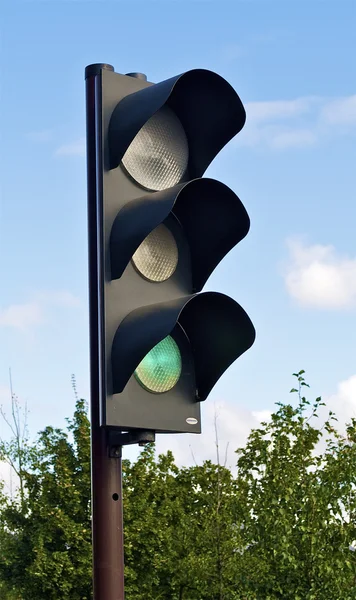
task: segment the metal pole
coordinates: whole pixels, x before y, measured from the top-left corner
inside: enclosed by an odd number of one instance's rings
[[[100,266],[97,262],[97,237],[98,225],[97,182],[98,174],[96,148],[98,131],[96,129],[97,113],[99,109],[95,92],[101,69],[114,69],[109,65],[100,64],[87,67],[86,74],[87,158],[88,198],[89,264],[90,341],[91,414],[91,460],[92,514],[93,568],[93,578],[94,600],[124,600],[124,562],[123,539],[122,482],[122,470],[121,447],[117,448],[114,456],[110,456],[108,432],[100,425],[100,413],[99,390],[100,383],[98,353],[99,349],[98,298],[97,282]]]
[[[93,541],[93,576],[94,600],[124,600],[124,559],[123,536],[122,489],[122,473],[121,450],[116,458],[109,458],[108,453],[108,447],[107,438],[102,428],[94,432],[92,426],[92,519]]]

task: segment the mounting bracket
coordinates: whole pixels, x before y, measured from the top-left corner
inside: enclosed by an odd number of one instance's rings
[[[125,432],[112,430],[109,431],[109,457],[117,457],[121,456],[121,450],[122,446],[136,444],[143,446],[148,443],[151,443],[155,441],[155,431],[149,431],[143,430],[136,429]]]

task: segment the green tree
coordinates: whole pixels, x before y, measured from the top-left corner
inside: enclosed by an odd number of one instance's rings
[[[240,542],[240,530],[235,523],[235,511],[236,489],[231,472],[223,466],[207,461],[200,466],[178,469],[171,452],[159,456],[155,461],[154,445],[145,448],[135,463],[124,462],[124,499],[126,594],[128,600],[155,600],[161,598],[167,600],[232,600],[237,598],[236,563],[240,556],[234,551]]]
[[[319,407],[324,404],[318,397],[309,411],[310,403],[300,392],[305,384],[302,371],[296,374],[299,388],[290,390],[298,395],[297,407],[281,404],[268,423],[262,423],[261,427],[251,432],[246,447],[238,450],[238,483],[241,517],[245,524],[246,548],[243,554],[245,565],[244,569],[245,591],[246,597],[270,599],[303,599],[343,600],[356,598],[355,578],[356,574],[356,563],[349,549],[350,542],[356,537],[355,522],[355,498],[356,468],[355,421],[348,428],[348,438],[342,437],[331,424],[336,418],[330,411],[328,419],[321,428],[317,418]],[[316,447],[324,431],[328,436],[325,441],[326,449],[318,453]]]
[[[20,600],[18,594],[11,584],[11,583],[5,581],[0,578],[0,596],[1,600]],[[4,539],[6,535],[6,532],[4,527],[4,523],[0,519],[0,551],[3,551],[4,545]],[[6,502],[6,496],[4,493],[4,487],[3,482],[0,482],[0,507],[4,506]]]
[[[68,422],[68,432],[48,427],[40,433],[38,441],[28,452],[26,459],[27,468],[22,473],[25,489],[19,492],[19,497],[8,498],[2,508],[3,530],[1,544],[0,569],[2,582],[9,581],[21,594],[22,600],[65,600],[88,600],[91,596],[91,528],[89,499],[90,481],[89,427],[84,400],[77,400],[73,420]]]
[[[299,385],[293,391],[297,404],[279,404],[270,420],[251,432],[245,447],[238,450],[238,471],[236,477],[217,460],[217,465],[210,461],[192,467],[178,468],[170,451],[155,458],[154,445],[145,447],[136,462],[124,461],[123,485],[124,495],[126,599],[131,600],[320,600],[356,600],[356,552],[351,552],[350,545],[356,538],[356,423],[353,419],[342,436],[336,429],[335,416],[331,413],[324,424],[316,417],[323,404],[319,398],[312,404],[301,394],[306,385],[302,371],[295,374]],[[91,552],[89,426],[85,403],[77,398],[75,412],[65,431],[48,427],[40,433],[35,444],[14,439],[0,446],[0,458],[13,464],[22,482],[16,495],[10,496],[0,491],[0,597],[8,600],[91,600]],[[22,430],[14,427],[14,438]]]
[[[223,466],[205,460],[204,465],[181,469],[177,478],[180,488],[182,517],[177,535],[179,560],[176,561],[175,576],[184,588],[184,594],[179,597],[188,600],[234,600],[240,598],[240,567],[241,557],[239,550],[243,543],[242,532],[236,511],[237,493],[236,485],[231,472]]]
[[[29,438],[27,422],[28,413],[26,404],[22,407],[17,396],[13,391],[12,384],[11,369],[9,373],[10,379],[10,396],[11,394],[10,416],[5,412],[2,406],[0,408],[0,415],[11,434],[10,439],[0,439],[0,460],[9,466],[11,474],[15,476],[15,481],[18,487],[18,497],[22,508],[24,508],[25,492],[25,486],[24,475],[31,451],[29,443]],[[10,495],[12,495],[12,489],[10,489]]]
[[[136,462],[132,464],[126,461],[124,469],[124,510],[125,532],[125,561],[126,593],[128,600],[140,600],[144,598],[150,600],[183,598],[181,588],[183,584],[178,575],[180,564],[180,544],[184,513],[182,509],[182,487],[178,479],[179,470],[175,463],[171,452],[159,456],[155,461],[154,445],[145,448]]]

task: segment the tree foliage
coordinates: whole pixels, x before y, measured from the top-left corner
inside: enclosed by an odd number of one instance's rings
[[[239,499],[244,514],[246,538],[249,548],[246,569],[248,576],[246,591],[251,592],[253,598],[313,599],[336,600],[356,598],[355,578],[356,574],[356,562],[349,548],[350,544],[356,537],[356,523],[355,519],[356,449],[355,443],[356,423],[354,419],[348,427],[346,438],[339,434],[333,425],[337,419],[330,411],[328,420],[320,426],[316,418],[320,407],[325,404],[318,397],[312,406],[301,392],[305,384],[302,371],[296,374],[299,388],[290,390],[298,395],[297,406],[279,404],[279,409],[273,414],[269,423],[262,423],[261,427],[251,432],[246,447],[238,450],[238,487],[240,491]],[[316,452],[316,446],[323,434],[325,447],[322,452]]]
[[[0,571],[3,582],[8,582],[19,591],[23,600],[43,599],[52,600],[68,599],[79,600],[90,598],[91,561],[90,557],[91,545],[90,492],[89,426],[84,401],[78,399],[73,420],[68,422],[67,432],[49,427],[42,431],[35,445],[30,448],[26,457],[26,470],[22,470],[21,475],[25,490],[24,495],[19,487],[18,497],[5,499],[2,505],[2,523],[3,527],[1,543]],[[12,451],[14,447],[7,447],[8,451]]]
[[[342,436],[337,430],[335,416],[330,412],[326,423],[317,418],[323,403],[319,397],[311,405],[302,393],[307,385],[302,371],[295,374],[297,385],[292,391],[295,402],[278,405],[270,419],[251,432],[244,448],[237,449],[237,476],[220,464],[209,461],[190,467],[178,467],[171,452],[156,457],[154,445],[145,446],[136,462],[124,461],[125,576],[127,600],[305,600],[356,600],[356,554],[351,543],[356,539],[356,420],[351,420]],[[13,498],[0,491],[0,596],[6,600],[88,600],[91,596],[91,555],[89,425],[84,401],[77,399],[75,413],[66,431],[49,427],[41,432],[36,444],[0,443],[0,457],[17,466],[23,484]],[[17,465],[21,448],[21,470]]]

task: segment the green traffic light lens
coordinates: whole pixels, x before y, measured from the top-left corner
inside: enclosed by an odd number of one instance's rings
[[[182,363],[180,351],[178,345],[171,336],[167,336],[152,349],[144,358],[138,366],[134,373],[135,377],[142,387],[151,392],[158,393],[163,393],[168,391],[174,387],[178,381],[180,377],[182,369]]]

